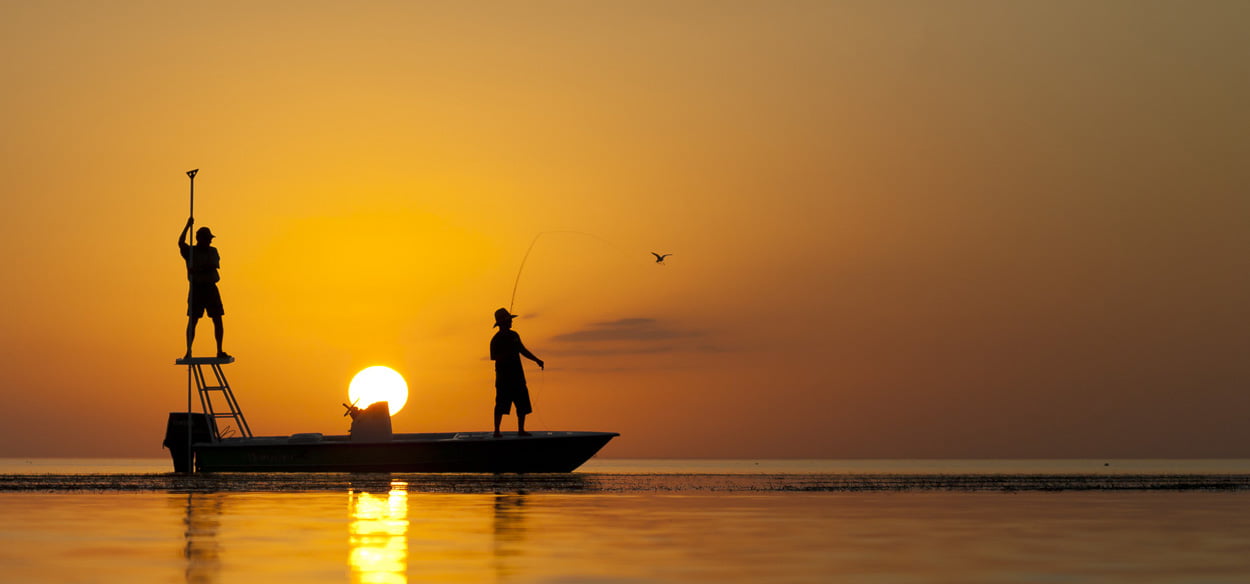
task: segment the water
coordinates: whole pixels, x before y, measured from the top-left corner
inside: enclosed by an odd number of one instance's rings
[[[1250,582],[1250,461],[594,461],[570,475],[486,475],[342,474],[180,476],[169,473],[165,460],[0,460],[0,580],[7,582],[299,582],[303,583],[508,582],[889,582]]]

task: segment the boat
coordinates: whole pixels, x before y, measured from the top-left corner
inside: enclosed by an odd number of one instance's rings
[[[376,402],[363,409],[345,404],[352,419],[349,434],[298,433],[287,436],[253,436],[220,366],[233,362],[233,358],[179,358],[175,364],[188,366],[200,396],[202,412],[170,412],[163,445],[170,450],[175,472],[400,472],[427,473],[570,473],[590,459],[618,433],[583,431],[533,431],[526,435],[508,431],[497,438],[493,432],[393,433],[388,402]],[[217,421],[226,420],[230,429],[224,433]],[[204,365],[210,366],[212,381],[203,372]]]

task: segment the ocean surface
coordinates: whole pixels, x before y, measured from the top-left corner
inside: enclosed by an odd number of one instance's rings
[[[557,475],[285,474],[176,475],[166,459],[0,459],[0,582],[389,583],[444,582],[591,583],[660,582],[949,582],[1250,583],[1250,460],[734,460],[593,460],[574,473]]]

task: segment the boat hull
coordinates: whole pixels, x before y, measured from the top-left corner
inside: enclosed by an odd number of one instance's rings
[[[193,444],[195,467],[202,472],[406,472],[429,473],[561,473],[573,471],[593,456],[618,433],[605,432],[534,432],[532,436],[519,436],[511,432],[498,439],[486,433],[396,434],[388,441],[369,442],[352,440],[346,436],[295,435],[290,437],[266,437],[232,438]]]

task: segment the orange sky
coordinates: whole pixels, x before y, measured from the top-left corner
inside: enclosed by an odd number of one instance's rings
[[[189,210],[186,171],[196,167],[196,219],[218,234],[231,381],[256,433],[346,432],[341,406],[351,376],[368,365],[387,364],[406,376],[413,396],[394,422],[397,432],[488,430],[493,392],[487,349],[494,309],[509,304],[521,260],[535,242],[516,290],[517,331],[549,368],[530,371],[534,428],[619,431],[604,457],[1250,457],[1250,309],[1250,74],[1245,2],[827,2],[514,2],[437,6],[411,2],[7,3],[0,9],[0,169],[5,285],[0,288],[1,456],[161,456],[165,414],[185,406],[186,372],[172,363],[182,350],[186,285],[174,242]],[[673,252],[666,267],[654,264],[650,251]]]

